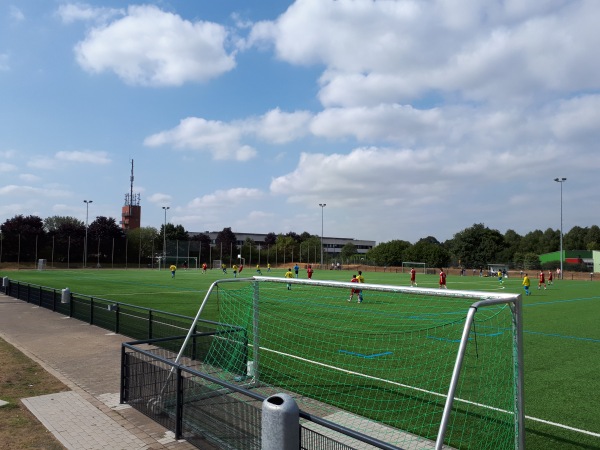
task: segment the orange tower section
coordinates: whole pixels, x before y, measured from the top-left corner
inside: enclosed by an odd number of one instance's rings
[[[140,194],[133,194],[134,168],[134,163],[132,159],[131,163],[130,192],[125,195],[125,203],[122,209],[122,215],[121,225],[123,230],[126,230],[140,228],[141,224],[141,217]]]

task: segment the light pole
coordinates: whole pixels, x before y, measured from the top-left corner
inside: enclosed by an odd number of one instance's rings
[[[554,181],[560,183],[560,279],[563,279],[563,207],[562,194],[563,190],[562,185],[568,178],[560,177],[562,178],[555,178]]]
[[[323,268],[323,223],[324,207],[327,205],[324,203],[320,203],[319,206],[321,207],[322,211],[322,223],[321,242],[321,260],[320,264],[322,270]]]
[[[84,251],[84,265],[83,263],[84,268],[86,267],[87,263],[87,258],[88,238],[88,224],[89,208],[89,204],[93,202],[92,200],[83,200],[84,203],[86,203],[86,230],[85,234]]]
[[[166,235],[167,215],[167,210],[171,208],[168,206],[161,206],[164,211],[164,215],[165,219],[164,218],[163,237],[163,266],[166,266]]]

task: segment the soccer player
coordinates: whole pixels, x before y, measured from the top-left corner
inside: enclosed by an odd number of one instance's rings
[[[439,281],[439,288],[442,288],[447,289],[446,280],[446,274],[443,269],[444,268],[440,268]]]
[[[358,271],[358,276],[356,277],[358,281],[358,283],[364,283],[365,281],[365,280],[362,274],[362,271]],[[363,297],[362,290],[357,290],[358,298],[358,303],[362,303],[363,299]]]
[[[416,279],[416,271],[413,266],[410,271],[410,279],[411,287],[415,287],[417,286]]]
[[[262,275],[262,274],[261,270],[260,265],[257,264],[256,269],[256,271],[258,275]]]
[[[498,273],[498,280],[500,285],[504,284],[503,283],[503,275],[501,270],[499,268]]]
[[[299,268],[298,264],[295,264],[294,268],[295,278],[299,278]]]
[[[293,278],[293,274],[291,268],[285,273],[284,277],[289,279]],[[290,290],[291,290],[291,283],[287,283],[287,289]]]
[[[184,270],[187,270],[188,266],[188,264],[186,260],[185,262],[184,260],[183,265]]]
[[[267,265],[267,272],[270,272],[271,270],[271,266],[269,262]]]
[[[531,293],[530,292],[530,285],[531,283],[527,273],[525,273],[524,276],[522,284],[524,287],[526,297],[527,295],[528,297]]]
[[[172,264],[170,267],[171,275],[172,278],[175,278],[175,273],[177,269],[176,265]]]
[[[225,264],[222,264],[222,268],[223,274],[227,274],[227,269]]]
[[[204,263],[202,265],[202,273],[205,274],[207,269],[207,265],[208,264]]]
[[[350,292],[350,297],[347,302],[351,302],[353,299],[355,293],[359,290],[352,288]],[[352,277],[351,282],[354,283],[358,283],[358,280],[355,274],[353,274]]]
[[[235,279],[237,276],[238,266],[234,264],[232,267],[233,272],[234,276]]]
[[[549,270],[548,275],[548,285],[552,285],[553,283],[553,274],[551,270]]]
[[[541,270],[538,277],[538,290],[542,288],[541,287],[543,284],[545,291],[547,288],[545,281],[545,275],[543,271],[544,270]]]
[[[313,271],[312,266],[309,264],[307,268],[307,275],[308,279],[312,279]]]

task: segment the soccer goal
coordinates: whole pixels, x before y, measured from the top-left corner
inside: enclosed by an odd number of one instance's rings
[[[38,261],[37,270],[41,271],[46,270],[47,264],[47,260],[45,259],[39,259]]]
[[[212,268],[215,269],[221,269],[222,267],[222,260],[213,260],[212,263]]]
[[[301,409],[325,420],[401,448],[524,449],[524,432],[521,296],[516,294],[413,288],[386,285],[360,284],[363,300],[359,305],[356,300],[357,283],[257,277],[221,280],[211,286],[199,309],[189,333],[177,356],[179,360],[207,303],[218,301],[220,337],[212,340],[203,362],[219,368],[211,375],[242,382],[244,387],[260,393],[286,392],[294,397]]]
[[[162,258],[161,259],[164,268],[169,268],[170,265],[175,265],[178,269],[185,268],[193,269],[198,270],[198,261],[197,257],[191,257],[171,256],[167,256]]]
[[[416,272],[426,274],[426,263],[422,262],[402,262],[402,273],[409,272],[410,272],[411,268],[415,268]]]

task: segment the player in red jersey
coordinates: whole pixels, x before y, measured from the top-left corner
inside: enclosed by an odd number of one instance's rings
[[[439,277],[440,275],[439,283],[439,287],[442,288],[447,289],[446,280],[446,274],[442,268],[441,267]]]
[[[542,284],[544,287],[544,289],[548,289],[547,288],[545,280],[545,276],[543,270],[541,270],[539,274],[538,281],[538,290],[541,289]]]
[[[410,279],[411,287],[414,286],[416,287],[417,286],[416,279],[416,270],[413,268],[411,268],[410,273]]]

